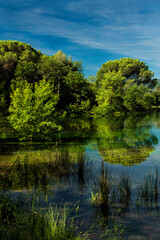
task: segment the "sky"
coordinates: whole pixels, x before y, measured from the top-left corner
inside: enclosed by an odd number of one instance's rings
[[[16,40],[31,44],[31,46],[45,54],[50,55],[55,54],[58,50],[62,50],[68,57],[71,54],[73,61],[81,60],[85,76],[95,75],[100,68],[102,64],[110,60],[119,59],[125,57],[137,58],[141,61],[144,61],[154,73],[156,77],[160,78],[160,1],[156,0],[67,0],[0,0],[0,40]]]

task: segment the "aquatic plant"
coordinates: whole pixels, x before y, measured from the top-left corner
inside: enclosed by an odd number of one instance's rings
[[[1,195],[0,202],[0,234],[2,240],[78,240],[87,239],[87,233],[83,233],[78,230],[78,226],[74,225],[74,217],[70,217],[70,210],[66,206],[62,207],[51,207],[51,205],[48,209],[41,211],[37,211],[33,209],[27,211],[22,209],[9,198],[3,197]]]
[[[101,173],[99,177],[98,175],[98,178],[94,180],[94,184],[93,187],[94,193],[91,193],[92,199],[92,204],[94,204],[100,206],[102,211],[102,215],[103,213],[106,215],[110,214],[111,209],[109,208],[111,207],[110,204],[112,196],[112,189],[114,184],[114,180],[111,174],[111,170],[107,167],[109,166],[104,167],[104,162],[102,162],[101,169]]]
[[[118,185],[119,195],[119,199],[121,203],[125,202],[129,202],[129,201],[131,197],[131,179],[129,175],[125,174],[125,172],[121,172],[120,177],[119,183]]]
[[[159,192],[160,187],[160,183],[159,172],[157,167],[155,167],[155,172],[149,172],[147,176],[144,177],[144,180],[142,184],[141,183],[137,191],[137,206],[139,206],[143,204],[144,203],[147,208],[151,208],[156,207],[157,211],[158,209],[158,203],[160,191]]]
[[[119,176],[117,178],[113,177],[113,175],[111,171],[112,170],[108,168],[108,166],[104,167],[104,162],[102,162],[101,170],[101,174],[99,178],[94,183],[93,190],[94,188],[94,193],[91,193],[92,199],[92,203],[101,207],[101,211],[102,215],[113,215],[117,213],[117,208],[118,206],[119,215],[122,210],[124,211],[128,205],[130,201],[131,197],[131,177],[124,172],[121,172]]]

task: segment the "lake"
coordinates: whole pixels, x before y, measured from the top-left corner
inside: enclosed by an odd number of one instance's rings
[[[75,219],[76,223],[80,226],[81,231],[89,231],[89,235],[90,239],[159,239],[160,233],[160,219],[159,215],[160,199],[160,113],[154,113],[149,115],[141,115],[127,116],[96,120],[92,123],[86,121],[82,121],[78,123],[67,123],[64,132],[53,135],[53,140],[47,143],[40,142],[24,143],[16,142],[13,136],[9,136],[4,127],[1,127],[0,164],[0,191],[1,195],[9,195],[12,200],[25,202],[28,208],[34,204],[35,208],[47,209],[50,205],[57,206],[66,206],[70,208],[72,216],[78,215]],[[107,187],[108,195],[104,195],[109,199],[102,205],[102,189]],[[78,205],[78,212],[74,213]]]

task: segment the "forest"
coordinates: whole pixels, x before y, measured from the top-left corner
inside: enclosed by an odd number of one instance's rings
[[[18,138],[22,140],[45,139],[54,132],[58,132],[62,130],[66,121],[77,121],[81,118],[97,119],[103,117],[128,114],[129,113],[151,111],[160,106],[160,85],[154,74],[145,63],[137,59],[125,58],[104,63],[98,71],[96,76],[86,78],[83,72],[82,63],[78,61],[73,61],[71,57],[66,56],[61,50],[52,56],[45,55],[31,47],[30,45],[21,42],[7,40],[9,41],[0,41],[0,109],[1,119],[5,119],[10,126],[13,132],[17,134]]]

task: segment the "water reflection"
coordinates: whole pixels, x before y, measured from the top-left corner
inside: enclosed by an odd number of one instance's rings
[[[70,147],[70,152],[67,148],[65,149],[59,148],[61,149],[42,151],[31,151],[27,154],[12,155],[5,159],[5,161],[2,161],[0,165],[0,190],[16,190],[20,191],[24,189],[31,190],[35,192],[40,192],[46,195],[61,183],[62,179],[69,185],[72,184],[76,185],[82,191],[88,184],[93,173],[92,171],[93,165],[91,160],[90,162],[81,147],[78,152]]]
[[[95,122],[96,128],[96,133],[98,150],[103,159],[108,162],[112,164],[121,164],[125,166],[130,166],[141,163],[141,162],[146,160],[146,159],[154,149],[154,145],[158,144],[158,140],[156,136],[151,132],[151,126],[150,117],[141,117],[131,116],[127,118],[122,117],[111,119],[112,118],[98,120]]]
[[[160,175],[159,173],[160,169],[156,168],[153,168],[153,171],[148,173],[141,181],[138,185],[136,189],[133,186],[131,176],[122,171],[116,178],[112,171],[108,166],[104,167],[104,163],[102,161],[101,171],[99,176],[97,176],[97,183],[95,180],[95,186],[93,186],[93,190],[96,190],[94,195],[92,193],[92,203],[95,208],[95,218],[97,219],[103,235],[108,239],[129,239],[149,239],[159,239],[159,230],[156,229],[155,236],[150,232],[150,233],[144,231],[144,228],[148,228],[151,229],[155,227],[155,224],[158,228],[160,221],[159,217],[160,199]],[[124,233],[121,235],[122,231]],[[150,237],[148,238],[148,233]]]
[[[61,134],[57,134],[55,142],[50,142],[49,144],[41,143],[24,144],[7,142],[0,146],[0,193],[10,191],[12,197],[18,198],[18,193],[22,193],[23,202],[26,202],[25,197],[30,200],[35,194],[38,199],[38,206],[46,207],[47,203],[59,205],[64,201],[69,207],[74,206],[78,201],[80,215],[84,222],[83,229],[88,230],[92,224],[96,225],[96,221],[100,222],[100,227],[98,223],[91,239],[103,239],[100,235],[95,235],[104,232],[104,239],[110,239],[114,239],[117,230],[119,235],[127,225],[130,229],[128,234],[133,236],[137,230],[144,236],[153,231],[143,229],[153,227],[153,222],[156,221],[159,228],[160,182],[160,176],[156,171],[149,175],[147,175],[149,169],[153,168],[152,160],[159,167],[159,155],[151,155],[151,159],[140,165],[128,168],[124,167],[140,163],[146,159],[154,149],[159,150],[159,146],[155,148],[158,143],[157,137],[159,133],[156,127],[154,127],[155,136],[152,131],[153,124],[159,127],[159,121],[156,115],[152,116],[144,116],[140,117],[134,116],[111,119],[104,119],[95,121],[95,128],[87,123],[82,122],[82,126],[78,123],[71,123],[67,131]],[[92,204],[91,196],[91,192],[95,194],[102,192],[104,199],[104,203],[100,206]],[[106,169],[107,161],[113,164],[111,173]],[[97,192],[93,192],[93,185],[98,188]],[[101,199],[102,194],[96,196],[99,202]],[[90,148],[92,142],[96,148]],[[101,164],[101,155],[105,161]],[[115,163],[125,166],[114,166]],[[107,182],[109,178],[113,178],[111,182]],[[127,234],[123,239],[129,239]],[[134,181],[132,178],[134,173]],[[121,239],[118,235],[117,239]],[[146,176],[143,180],[144,174]]]

